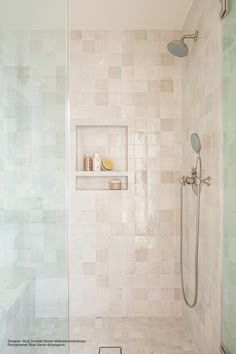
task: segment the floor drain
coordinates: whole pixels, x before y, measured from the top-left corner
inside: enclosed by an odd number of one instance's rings
[[[100,347],[99,350],[98,354],[122,354],[122,347]]]

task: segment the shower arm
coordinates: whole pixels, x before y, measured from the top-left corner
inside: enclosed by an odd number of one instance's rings
[[[182,36],[181,40],[184,41],[186,39],[194,39],[194,41],[197,41],[199,34],[199,32],[197,31],[193,34],[187,34],[183,36]]]

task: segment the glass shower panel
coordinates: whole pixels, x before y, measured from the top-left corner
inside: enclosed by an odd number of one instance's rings
[[[66,151],[67,123],[67,0],[21,0],[11,0],[0,3],[0,176],[0,354],[33,353],[57,353],[66,354],[68,350],[67,345],[57,348],[50,346],[36,347],[36,340],[68,340],[68,299],[67,242],[67,212],[66,207],[67,185],[67,156]],[[20,346],[16,346],[15,340],[33,340],[30,346],[25,342]]]
[[[222,44],[223,48],[222,67],[222,86],[223,90],[222,94],[223,124],[224,137],[223,144],[223,164],[224,172],[223,179],[224,183],[223,190],[223,231],[222,282],[222,352],[233,354],[236,353],[236,261],[236,29],[236,0],[230,1],[230,13],[222,20]]]

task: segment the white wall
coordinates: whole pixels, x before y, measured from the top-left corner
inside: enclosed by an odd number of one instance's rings
[[[182,29],[183,24],[186,18],[193,1],[193,0],[138,0],[99,0],[99,4],[96,0],[70,0],[70,20],[72,29],[95,30],[134,30],[143,29],[178,30]]]
[[[221,215],[220,182],[221,164],[220,166],[221,146],[220,100],[220,31],[219,8],[218,3],[213,0],[196,0],[184,26],[184,32],[192,32],[199,29],[200,37],[197,43],[189,43],[191,48],[188,58],[183,59],[183,172],[189,173],[194,164],[196,155],[192,150],[190,142],[190,133],[197,132],[201,138],[202,146],[201,152],[204,174],[213,178],[211,187],[203,187],[201,199],[200,255],[199,260],[199,299],[195,309],[188,309],[184,304],[183,315],[187,327],[191,332],[200,354],[206,354],[219,353],[220,339],[220,294],[221,290],[220,271],[220,255]],[[185,238],[185,276],[188,295],[192,298],[194,273],[193,261],[195,226],[195,211],[193,207],[193,195],[189,189],[185,194],[186,209]]]
[[[71,137],[71,177],[75,174],[76,124],[90,124],[127,125],[129,130],[128,139],[129,184],[128,191],[79,191],[74,189],[75,182],[71,179],[70,232],[70,317],[107,316],[166,316],[181,315],[181,307],[179,269],[179,209],[178,177],[181,173],[181,152],[182,136],[181,113],[181,61],[167,53],[167,42],[181,34],[173,31],[72,31],[70,63]]]

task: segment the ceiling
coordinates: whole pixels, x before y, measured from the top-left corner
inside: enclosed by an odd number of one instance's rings
[[[27,29],[45,29],[66,28],[66,18],[67,12],[66,7],[67,1],[70,5],[70,27],[73,29],[95,29],[93,30],[106,29],[114,30],[121,29],[129,30],[136,29],[182,29],[185,20],[192,4],[194,0],[39,0],[23,0],[19,1],[14,0],[0,1],[0,29],[12,28]]]
[[[70,25],[72,29],[92,29],[96,30],[105,29],[115,30],[122,29],[130,30],[135,29],[170,29],[177,30],[182,29],[184,23],[191,6],[192,6],[193,0],[70,0]]]

